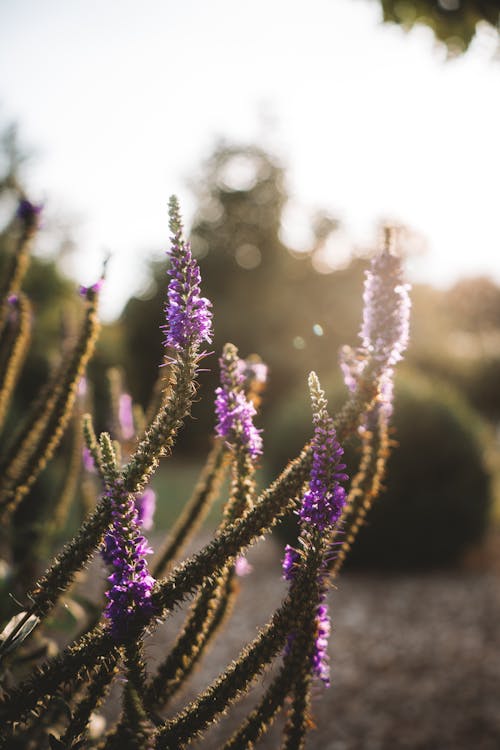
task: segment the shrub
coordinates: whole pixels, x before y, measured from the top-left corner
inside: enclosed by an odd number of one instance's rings
[[[394,427],[391,436],[398,446],[388,460],[388,469],[381,494],[362,527],[348,559],[348,565],[399,570],[406,569],[424,569],[458,563],[470,546],[480,543],[487,527],[491,503],[490,477],[484,462],[485,425],[460,393],[447,383],[429,380],[406,369],[396,378]],[[307,439],[309,431],[305,400],[297,395],[286,408],[273,415],[270,439],[272,447],[267,459],[272,461],[271,470],[295,451],[297,443]],[[346,447],[346,462],[351,472],[357,461],[360,448],[359,441],[352,440]],[[331,406],[341,403],[344,387],[338,378],[327,389]],[[284,524],[283,531],[288,540],[293,532],[293,525]]]
[[[378,565],[384,567],[421,569],[457,564],[469,547],[481,541],[487,527],[491,503],[490,479],[484,460],[484,426],[461,394],[446,384],[415,377],[400,377],[396,384],[395,400],[394,433],[397,449],[389,459],[385,488],[359,535],[349,559],[350,564]]]

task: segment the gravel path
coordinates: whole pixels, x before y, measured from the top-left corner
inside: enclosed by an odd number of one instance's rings
[[[307,750],[500,750],[500,576],[491,570],[465,573],[454,572],[406,577],[371,576],[351,573],[343,575],[329,597],[333,623],[330,647],[333,686],[326,690],[319,684],[315,689],[312,719],[317,727],[308,734]],[[270,539],[249,554],[255,569],[251,575],[241,580],[241,596],[231,620],[178,703],[172,705],[170,713],[190,699],[222,670],[267,619],[283,595],[284,585],[280,577],[280,548]],[[227,736],[256,701],[259,690],[270,682],[266,675],[254,692],[231,712],[231,717],[209,733],[196,747],[208,750],[218,750]],[[147,650],[152,658],[162,656],[183,616],[178,611],[155,636]],[[258,746],[264,750],[274,750],[280,746],[279,723]]]

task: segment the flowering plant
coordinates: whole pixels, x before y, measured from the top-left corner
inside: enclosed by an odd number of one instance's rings
[[[288,750],[305,746],[313,680],[329,685],[328,644],[330,622],[325,597],[381,484],[388,452],[394,368],[408,340],[409,299],[399,259],[392,253],[390,234],[366,276],[360,348],[343,350],[341,363],[348,391],[347,403],[335,417],[329,414],[326,398],[315,372],[309,376],[314,432],[311,440],[268,488],[259,493],[254,475],[263,451],[263,436],[254,423],[266,374],[265,364],[241,360],[234,344],[225,345],[220,360],[220,383],[215,399],[216,426],[213,445],[194,493],[163,545],[154,553],[144,535],[151,524],[155,495],[148,483],[163,457],[168,457],[197,392],[197,372],[212,336],[211,305],[201,294],[199,268],[184,237],[177,200],[172,197],[169,208],[172,240],[166,297],[161,399],[148,423],[135,407],[116,373],[111,375],[116,402],[116,434],[95,433],[91,414],[81,414],[86,392],[84,375],[98,332],[97,306],[102,281],[81,290],[85,308],[79,336],[43,392],[39,402],[1,455],[0,512],[5,527],[57,448],[73,414],[79,417],[85,444],[78,470],[100,482],[100,497],[79,530],[26,594],[23,606],[12,600],[10,616],[0,636],[4,686],[0,702],[1,748],[148,748],[184,748],[196,739],[232,705],[271,663],[281,664],[257,706],[225,744],[225,750],[252,747],[281,709],[287,713],[282,746]],[[296,514],[300,525],[297,544],[284,549],[283,574],[289,589],[283,602],[251,643],[199,696],[171,718],[164,718],[162,711],[186,681],[220,627],[236,595],[235,575],[248,570],[244,551],[288,514]],[[40,210],[22,197],[16,221],[16,246],[10,269],[1,286],[0,346],[4,361],[0,374],[0,423],[5,415],[28,343],[31,308],[20,286]],[[37,646],[37,636],[81,570],[98,550],[108,569],[105,597],[63,652],[50,656]],[[147,665],[143,650],[151,632],[187,597],[194,597],[183,627],[172,648],[154,672]],[[184,547],[220,491],[228,471],[232,478],[216,536],[199,553],[175,565]],[[88,726],[118,675],[122,675],[122,706],[119,720],[96,737]],[[344,441],[355,432],[362,438],[360,466],[349,482],[342,459]]]

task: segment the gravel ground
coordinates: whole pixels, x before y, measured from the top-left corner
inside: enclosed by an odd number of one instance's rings
[[[374,576],[350,573],[342,575],[329,597],[333,626],[330,644],[332,687],[325,690],[320,684],[315,688],[312,719],[317,728],[310,731],[306,747],[311,750],[499,750],[500,740],[500,577],[491,565],[485,570],[406,576]],[[207,685],[255,634],[281,600],[285,588],[280,576],[280,549],[273,540],[267,540],[249,555],[255,571],[241,581],[241,594],[233,616],[179,701],[171,706],[170,715]],[[231,731],[255,703],[260,690],[269,683],[270,677],[264,676],[255,690],[231,712],[230,717],[209,733],[196,747],[217,750]],[[148,647],[149,656],[154,660],[164,654],[183,615],[178,612],[155,635]],[[280,746],[280,721],[257,747],[272,750]]]

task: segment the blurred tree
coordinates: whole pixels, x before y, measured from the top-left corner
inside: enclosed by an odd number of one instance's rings
[[[498,387],[500,372],[500,287],[488,278],[480,277],[461,280],[448,290],[442,291],[423,285],[415,286],[412,294],[413,308],[411,341],[407,359],[423,373],[436,376],[453,384],[465,394],[469,401],[485,419],[492,423],[500,421],[500,391]]]
[[[359,293],[362,287],[363,260],[354,261],[349,267],[335,273],[321,274],[314,270],[312,260],[321,252],[328,237],[336,230],[338,222],[326,213],[317,214],[312,223],[314,237],[310,252],[296,253],[287,248],[281,238],[283,210],[288,200],[283,167],[267,152],[256,146],[237,146],[220,143],[204,165],[195,187],[198,204],[191,233],[193,252],[199,259],[203,281],[203,293],[213,301],[215,325],[214,351],[218,354],[226,340],[238,345],[242,357],[257,352],[270,367],[269,401],[283,400],[296,382],[302,382],[311,368],[332,369],[340,344],[355,342],[360,319]],[[123,314],[127,353],[127,366],[133,393],[144,404],[148,401],[157,372],[157,363],[162,356],[161,337],[158,330],[161,324],[166,282],[166,263],[152,264],[153,282],[147,299],[130,299]],[[194,412],[205,432],[212,420],[210,400],[204,401]],[[208,365],[213,373],[204,375],[204,386],[213,390],[216,385],[217,367],[213,359]]]
[[[456,283],[446,294],[446,306],[450,317],[458,329],[480,335],[486,332],[494,330],[500,331],[500,288],[490,279],[486,277],[464,279]]]
[[[455,54],[465,51],[468,47],[476,34],[477,26],[480,22],[485,22],[498,31],[500,18],[500,5],[498,0],[380,0],[382,6],[384,21],[397,23],[407,30],[411,28],[416,24],[424,24],[432,29],[436,37],[447,45],[450,53]]]
[[[200,260],[206,293],[213,300],[216,325],[216,352],[228,340],[236,343],[243,354],[258,352],[272,368],[271,390],[277,394],[283,392],[315,362],[319,367],[319,357],[324,356],[325,338],[329,339],[339,323],[332,297],[331,277],[316,274],[311,263],[312,258],[336,228],[337,224],[326,216],[316,217],[314,224],[315,236],[310,253],[293,253],[281,240],[282,216],[288,198],[283,167],[269,154],[256,146],[243,147],[220,144],[205,165],[203,178],[197,182],[198,211],[195,217],[192,232],[193,250]],[[343,294],[342,321],[349,317],[350,306]]]
[[[394,419],[394,434],[397,444],[389,459],[384,491],[374,505],[350,553],[349,562],[353,564],[399,569],[426,569],[460,562],[471,548],[481,543],[488,527],[492,502],[491,483],[488,468],[485,464],[485,440],[487,432],[478,416],[471,410],[463,396],[448,384],[417,377],[408,370],[401,372],[396,384]]]

